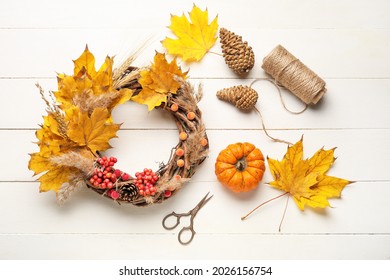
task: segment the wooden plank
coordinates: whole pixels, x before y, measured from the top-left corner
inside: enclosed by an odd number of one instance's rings
[[[81,53],[87,43],[97,59],[97,64],[102,63],[107,54],[112,56],[117,54],[117,63],[145,41],[152,37],[151,41],[139,57],[134,65],[142,66],[149,65],[156,51],[164,52],[160,42],[167,34],[164,28],[159,29],[35,29],[31,30],[21,29],[0,29],[0,36],[4,43],[0,45],[0,52],[8,54],[2,58],[2,66],[0,70],[0,77],[55,77],[55,71],[59,72],[72,73],[72,59],[76,59]],[[265,73],[261,68],[261,61],[276,45],[281,44],[319,75],[324,78],[390,78],[390,65],[382,62],[390,60],[390,55],[386,47],[390,42],[390,32],[386,29],[293,29],[286,31],[286,29],[256,29],[252,27],[243,29],[237,29],[236,32],[245,38],[253,48],[256,56],[256,63],[248,78],[265,77]],[[191,68],[190,74],[191,78],[239,78],[226,66],[223,58],[214,54],[207,54],[200,63],[182,64],[183,69]],[[221,54],[220,44],[217,43],[211,50]],[[14,61],[23,61],[23,65]]]
[[[25,259],[29,260],[38,259],[82,259],[103,260],[112,259],[117,260],[121,259],[140,260],[165,260],[169,259],[192,260],[192,264],[196,264],[196,260],[225,260],[222,265],[226,266],[226,260],[274,260],[278,259],[291,260],[388,260],[390,248],[390,235],[290,235],[234,234],[204,234],[198,233],[190,246],[183,246],[178,243],[175,234],[156,235],[120,234],[87,234],[83,235],[61,234],[15,235],[0,235],[0,259]]]
[[[164,204],[143,208],[126,205],[120,206],[86,189],[79,191],[61,208],[56,205],[54,192],[39,193],[39,186],[27,168],[28,154],[37,150],[34,134],[45,108],[34,85],[38,80],[48,91],[56,88],[56,71],[72,74],[72,60],[78,57],[87,43],[100,65],[107,54],[115,56],[116,65],[146,40],[147,45],[134,64],[140,66],[149,65],[156,51],[164,52],[159,40],[172,35],[167,28],[170,14],[181,14],[191,9],[193,2],[168,0],[160,3],[150,0],[134,2],[114,0],[108,4],[103,2],[39,0],[35,1],[1,1],[0,6],[1,67],[0,72],[0,154],[4,157],[0,162],[0,259],[208,259],[390,259],[390,205],[386,200],[390,196],[388,164],[390,157],[388,146],[390,138],[390,71],[388,46],[390,42],[390,2],[386,0],[358,1],[282,1],[242,0],[238,11],[236,2],[199,0],[196,4],[202,8],[207,7],[211,16],[218,14],[220,26],[227,28],[242,36],[255,49],[256,65],[247,77],[237,77],[218,55],[209,54],[198,64],[181,64],[183,69],[189,69],[192,83],[204,83],[205,97],[199,105],[203,112],[210,142],[210,155],[191,181],[180,193]],[[268,77],[261,68],[261,61],[277,44],[281,44],[327,81],[328,92],[322,101],[301,115],[293,116],[284,111],[274,88],[266,82],[258,82],[253,87],[260,92],[259,107],[271,135],[295,142],[304,134],[305,157],[309,156],[323,146],[327,149],[338,146],[335,155],[338,159],[330,171],[330,175],[357,181],[343,191],[342,198],[330,200],[332,207],[323,211],[299,210],[290,198],[281,233],[277,230],[287,201],[285,197],[265,205],[243,222],[239,218],[260,203],[282,193],[265,184],[272,180],[268,167],[259,189],[246,194],[236,195],[221,187],[214,174],[214,163],[219,151],[230,143],[247,141],[255,144],[268,156],[281,160],[287,145],[273,143],[265,136],[255,112],[245,114],[215,98],[215,92],[222,88],[239,84],[249,85],[254,79]],[[167,114],[155,111],[149,114],[143,106],[128,103],[114,111],[114,119],[125,123],[112,143],[115,148],[106,154],[119,157],[118,167],[131,173],[146,167],[157,169],[158,163],[168,159],[170,150],[178,140],[177,130]],[[179,212],[191,209],[210,190],[214,198],[200,212],[195,221],[196,236],[191,246],[181,246],[177,241],[177,231],[170,232],[162,229],[161,219],[173,210]],[[303,105],[284,91],[286,101],[290,108],[298,110]],[[211,51],[221,53],[221,47],[218,41]]]
[[[328,92],[320,103],[311,107],[301,115],[292,115],[283,108],[277,91],[272,84],[266,81],[257,82],[252,86],[259,94],[259,99],[257,107],[262,113],[267,128],[272,129],[356,129],[360,128],[377,129],[390,128],[390,120],[389,116],[390,106],[390,79],[355,79],[351,80],[329,79],[327,83]],[[34,84],[38,81],[46,91],[56,90],[57,86],[54,79],[0,79],[0,97],[8,102],[0,102],[0,111],[3,117],[0,123],[1,129],[12,129],[17,128],[28,129],[37,128],[42,121],[42,117],[45,113],[45,106]],[[195,86],[202,84],[204,89],[204,96],[199,106],[203,113],[203,119],[208,129],[259,129],[261,125],[259,116],[255,112],[247,113],[241,112],[231,105],[217,99],[215,95],[218,90],[240,84],[249,85],[252,80],[239,81],[235,79],[209,79],[203,80],[191,79],[191,83]],[[114,110],[114,120],[123,124],[122,129],[175,129],[175,125],[168,114],[157,110],[148,113],[146,106],[135,104],[124,104]],[[304,106],[295,96],[284,90],[283,97],[288,107],[293,110],[300,110]]]
[[[100,196],[88,189],[84,189],[74,194],[68,202],[61,208],[56,205],[54,193],[38,193],[38,183],[0,183],[1,196],[0,201],[2,208],[8,211],[0,211],[0,234],[39,234],[43,233],[58,234],[65,233],[70,234],[107,233],[134,234],[172,234],[163,229],[161,222],[165,215],[173,211],[177,212],[186,212],[194,207],[199,200],[209,191],[215,196],[198,214],[195,222],[196,232],[205,234],[279,234],[278,230],[285,206],[287,197],[276,200],[264,206],[243,222],[240,218],[261,203],[283,193],[262,183],[258,189],[252,192],[238,195],[232,193],[216,182],[198,182],[194,181],[185,186],[177,195],[165,203],[148,207],[137,207],[130,205],[121,205]],[[282,227],[282,234],[334,234],[338,235],[363,234],[390,234],[390,224],[386,222],[390,219],[390,206],[386,201],[390,194],[389,182],[359,182],[345,188],[341,199],[331,199],[329,203],[333,206],[323,211],[316,211],[309,209],[301,212],[291,198]],[[189,220],[184,218],[183,223],[187,225]]]
[[[200,0],[196,3],[201,9],[208,7],[210,18],[218,14],[220,24],[226,27],[234,28],[252,26],[258,28],[304,28],[308,26],[316,28],[375,28],[390,27],[388,16],[389,4],[387,0],[360,1],[351,3],[347,1],[341,1],[333,0],[324,2],[319,0],[312,1],[292,2],[287,0],[271,2],[267,1],[249,0],[241,1],[239,5],[241,8],[237,12],[237,3],[222,1],[208,1]],[[121,28],[126,27],[139,28],[169,26],[169,14],[175,14],[180,15],[192,9],[192,2],[167,0],[163,5],[157,5],[155,1],[149,0],[138,2],[130,2],[125,0],[111,1],[109,6],[103,2],[94,2],[70,0],[65,3],[60,1],[45,0],[37,1],[3,1],[0,11],[0,28],[73,28],[98,27],[102,28],[113,27]],[[112,20],[107,20],[108,16]]]
[[[322,147],[328,149],[338,146],[335,155],[338,159],[330,171],[335,176],[341,176],[350,180],[359,181],[373,181],[390,180],[387,162],[390,162],[390,153],[387,147],[390,140],[390,130],[292,130],[290,131],[271,131],[273,136],[296,142],[304,135],[305,157],[309,157]],[[118,133],[119,138],[114,139],[110,142],[115,148],[107,152],[108,155],[116,156],[119,160],[118,168],[134,173],[147,167],[157,170],[159,162],[167,162],[171,149],[177,142],[178,134],[177,130],[123,130]],[[207,182],[215,182],[214,169],[214,162],[219,152],[229,144],[237,142],[251,142],[260,148],[264,154],[274,158],[281,159],[286,151],[286,145],[273,142],[266,137],[262,131],[250,130],[246,131],[234,130],[209,130],[210,153],[209,157],[202,166],[194,179]],[[36,140],[33,131],[26,131],[13,130],[9,131],[0,131],[0,139],[9,145],[0,145],[0,153],[6,158],[12,158],[12,164],[7,161],[0,161],[0,169],[5,171],[0,173],[0,181],[31,181],[33,173],[27,169],[29,158],[28,154],[37,151],[37,146],[31,142]],[[271,178],[266,177],[266,182]],[[21,168],[13,168],[17,165]]]

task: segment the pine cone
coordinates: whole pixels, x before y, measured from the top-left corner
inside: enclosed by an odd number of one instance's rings
[[[130,202],[137,198],[138,196],[138,191],[137,187],[133,184],[126,184],[121,187],[119,191],[120,199],[126,201]]]
[[[219,35],[222,48],[223,55],[225,59],[226,64],[237,74],[242,75],[248,72],[253,68],[255,60],[254,59],[254,53],[252,49],[245,40],[245,42],[242,41],[242,37],[237,35],[230,31],[221,27]]]
[[[235,86],[228,88],[223,89],[217,92],[217,97],[222,100],[226,101],[234,105],[239,109],[244,110],[248,110],[252,109],[255,105],[257,101],[258,97],[258,93],[253,89],[247,86],[246,86],[238,85],[240,86]]]

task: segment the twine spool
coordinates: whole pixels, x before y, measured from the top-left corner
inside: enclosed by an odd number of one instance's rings
[[[325,85],[325,81],[284,48],[280,45],[278,45],[264,58],[262,67],[265,71],[267,73],[272,76],[276,83],[286,88],[308,105],[311,104],[315,104],[322,98],[326,91]]]

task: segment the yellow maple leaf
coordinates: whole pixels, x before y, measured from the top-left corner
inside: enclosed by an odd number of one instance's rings
[[[149,110],[149,111],[160,105],[167,100],[167,96],[170,94],[175,94],[181,85],[178,79],[186,79],[187,72],[182,72],[175,59],[168,63],[165,57],[165,55],[157,52],[154,58],[154,62],[150,68],[140,72],[139,84],[140,82],[142,89],[138,95],[132,97],[132,100],[138,103],[147,105]]]
[[[95,57],[89,50],[87,45],[84,51],[80,56],[80,57],[75,60],[74,61],[74,76],[78,76],[80,72],[84,68],[90,77],[91,79],[96,75],[95,62]]]
[[[99,94],[113,90],[112,89],[112,88],[113,83],[112,78],[113,59],[107,56],[104,63],[102,65],[99,70],[93,78],[94,83],[93,84],[93,91],[95,94]]]
[[[45,157],[58,154],[74,148],[78,147],[78,145],[65,136],[66,132],[60,133],[60,126],[55,117],[54,117],[52,112],[49,112],[48,115],[43,117],[44,121],[40,129],[36,132],[36,136],[38,140],[37,143],[40,149],[40,154]]]
[[[89,50],[87,46],[78,59],[74,60],[74,75],[72,76],[61,74],[57,75],[58,89],[54,94],[56,98],[56,101],[60,103],[63,110],[75,105],[90,113],[94,108],[103,106],[108,108],[110,111],[116,106],[130,100],[133,92],[129,89],[117,90],[113,88],[113,60],[111,57],[107,56],[104,62],[97,72],[95,68],[95,57]]]
[[[48,112],[48,116],[44,116],[44,121],[41,128],[36,133],[38,140],[37,144],[41,150],[37,153],[30,154],[30,160],[28,166],[30,170],[34,171],[34,176],[44,172],[47,172],[39,178],[40,184],[40,191],[45,191],[52,190],[57,191],[61,186],[65,182],[72,176],[81,172],[74,168],[59,166],[52,163],[51,158],[59,155],[68,151],[78,149],[78,144],[69,139],[66,135],[60,132],[60,126],[52,112]]]
[[[108,109],[104,108],[95,108],[90,117],[87,112],[81,112],[78,107],[73,107],[66,111],[67,118],[70,120],[67,134],[69,138],[81,147],[86,146],[94,153],[97,151],[104,151],[111,147],[109,143],[109,139],[116,137],[116,133],[119,129],[120,125],[112,123]]]
[[[48,170],[52,167],[47,156],[44,156],[39,153],[33,153],[29,155],[31,157],[29,162],[28,167],[30,170],[34,171],[34,175],[36,175]]]
[[[58,91],[53,93],[57,100],[51,104],[45,98],[41,92],[43,98],[48,106],[48,115],[43,117],[43,123],[36,134],[38,140],[39,152],[30,154],[29,169],[33,171],[35,175],[44,174],[39,177],[41,191],[53,190],[57,193],[63,184],[75,179],[84,179],[89,170],[98,150],[103,151],[110,148],[109,140],[115,136],[120,126],[112,122],[111,111],[117,105],[130,100],[133,91],[126,89],[117,90],[113,88],[112,71],[113,59],[108,57],[97,72],[95,68],[95,59],[92,53],[86,48],[79,58],[74,61],[74,76],[58,75]]]
[[[118,91],[118,97],[114,99],[113,100],[112,104],[107,108],[110,110],[111,110],[117,105],[123,104],[124,103],[130,100],[133,94],[133,91],[127,88],[123,88]]]
[[[347,180],[326,175],[326,173],[335,161],[334,154],[334,149],[327,150],[321,149],[316,152],[310,159],[303,159],[303,138],[295,144],[289,147],[283,159],[279,161],[269,158],[267,158],[271,173],[274,179],[270,184],[272,186],[288,193],[293,197],[298,207],[303,211],[306,205],[315,208],[324,208],[330,206],[327,198],[339,197],[344,187],[352,182]]]
[[[31,158],[28,165],[29,169],[34,171],[36,175],[41,173],[47,171],[46,173],[41,176],[38,180],[40,181],[40,191],[45,192],[51,190],[56,192],[59,190],[63,183],[67,182],[71,176],[76,176],[74,175],[81,172],[77,169],[71,167],[54,165],[50,160],[50,157],[44,157],[38,153],[30,154]]]
[[[112,123],[109,112],[106,108],[96,108],[90,116],[85,112],[81,112],[78,107],[73,107],[66,110],[65,120],[68,124],[65,135],[59,132],[59,124],[50,112],[44,119],[44,123],[41,129],[37,131],[38,145],[41,150],[37,153],[30,154],[30,160],[28,166],[30,170],[34,171],[35,175],[48,171],[38,179],[41,183],[40,190],[43,191],[52,190],[56,191],[61,187],[62,183],[67,182],[70,177],[78,175],[81,171],[76,168],[62,165],[54,164],[52,158],[58,156],[63,155],[69,152],[75,152],[84,157],[89,158],[93,157],[88,149],[94,153],[97,151],[103,151],[111,147],[108,142],[111,138],[116,137],[116,133],[120,126]]]
[[[61,188],[62,184],[68,181],[72,173],[75,171],[74,168],[65,167],[59,166],[61,167],[53,167],[47,172],[39,178],[40,183],[40,192],[44,192],[52,190],[56,192]]]
[[[166,48],[169,54],[181,56],[184,61],[192,62],[190,61],[200,61],[204,55],[208,52],[215,43],[217,39],[218,21],[217,15],[209,25],[208,13],[207,8],[204,12],[194,4],[193,8],[189,15],[190,22],[184,14],[181,16],[171,15],[171,24],[169,27],[178,39],[166,38],[162,41],[163,46]]]

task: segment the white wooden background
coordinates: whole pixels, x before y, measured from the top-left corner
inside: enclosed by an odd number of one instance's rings
[[[192,181],[176,196],[164,204],[146,208],[120,206],[87,190],[79,191],[61,209],[56,205],[54,193],[38,193],[39,185],[27,168],[29,153],[37,151],[34,133],[42,119],[45,107],[34,84],[38,82],[47,90],[56,90],[56,72],[72,73],[72,60],[79,56],[87,43],[100,65],[106,55],[115,55],[117,63],[146,40],[150,42],[135,64],[143,67],[152,61],[155,50],[163,51],[160,41],[169,34],[170,14],[180,14],[191,10],[193,1],[55,1],[51,0],[21,1],[0,0],[0,155],[0,259],[390,259],[390,253],[390,51],[390,2],[386,0],[348,1],[333,0],[325,1],[267,1],[251,0],[229,1],[195,1],[200,8],[208,8],[210,17],[219,16],[219,24],[243,36],[254,49],[256,60],[255,68],[246,79],[237,78],[218,55],[208,54],[201,63],[190,65],[191,82],[204,85],[205,95],[199,106],[203,112],[210,143],[210,155]],[[265,184],[272,179],[268,169],[259,188],[251,193],[236,196],[220,186],[214,174],[214,164],[217,154],[231,142],[250,141],[271,157],[281,159],[287,145],[271,142],[260,128],[258,116],[254,113],[243,114],[215,97],[216,91],[222,88],[242,84],[249,85],[254,78],[267,77],[260,66],[262,58],[280,43],[327,81],[328,91],[322,101],[301,115],[291,115],[283,109],[275,89],[266,82],[258,82],[253,87],[261,93],[258,106],[272,135],[295,142],[304,134],[305,155],[309,156],[322,146],[328,149],[336,146],[337,161],[330,171],[331,175],[357,181],[343,190],[342,198],[330,200],[333,207],[324,211],[300,210],[290,201],[281,234],[277,230],[285,205],[285,198],[270,203],[243,222],[240,217],[258,204],[281,193]],[[124,123],[108,154],[119,157],[118,167],[133,173],[144,167],[157,168],[157,161],[166,161],[178,135],[173,122],[162,112],[147,113],[146,105],[126,104],[115,111],[115,121]],[[195,221],[196,236],[190,245],[182,246],[177,241],[177,231],[165,231],[161,225],[162,218],[171,211],[186,211],[194,206],[209,190],[215,197],[201,210]],[[285,91],[284,96],[289,107],[298,109],[303,106],[295,97]],[[219,41],[211,50],[221,53]]]

